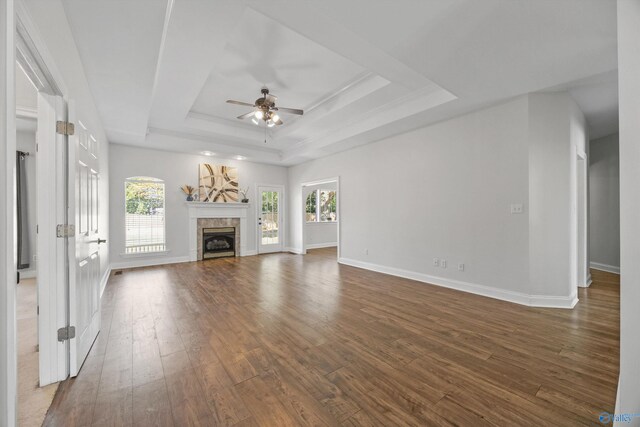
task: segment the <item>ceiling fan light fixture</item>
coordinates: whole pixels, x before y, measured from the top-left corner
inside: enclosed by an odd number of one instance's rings
[[[276,126],[275,125],[274,120],[273,122],[270,118],[267,122],[267,126],[270,127]]]
[[[257,110],[254,115],[255,115],[255,118],[259,120],[263,119],[264,115],[264,112],[261,110]]]
[[[274,114],[271,116],[271,120],[274,122],[278,122],[280,119],[279,115],[278,114]]]

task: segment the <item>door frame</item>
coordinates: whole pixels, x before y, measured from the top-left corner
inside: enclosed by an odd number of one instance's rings
[[[256,253],[260,254],[261,227],[257,225],[258,219],[262,214],[261,203],[260,187],[270,187],[278,189],[281,195],[279,210],[280,218],[279,232],[280,242],[280,248],[279,252],[285,251],[286,227],[286,200],[285,185],[277,184],[255,183],[255,194],[256,206],[255,211],[256,215],[255,219],[256,231]],[[262,252],[266,254],[271,252]]]
[[[37,153],[38,171],[36,191],[40,194],[47,194],[53,196],[38,203],[37,212],[38,231],[37,240],[37,263],[36,268],[39,310],[38,321],[39,362],[41,386],[67,379],[69,372],[69,342],[59,343],[57,339],[57,330],[68,322],[68,296],[66,239],[56,238],[55,224],[63,223],[66,210],[65,198],[59,196],[65,194],[65,147],[66,137],[55,133],[55,121],[66,120],[67,91],[60,74],[51,55],[23,3],[18,0],[15,5],[15,29],[16,61],[35,85],[40,95],[47,97],[54,103],[54,112],[39,105],[37,114],[39,121],[44,120],[51,124],[51,133],[41,134],[42,129],[38,129]],[[46,145],[43,136],[53,145]],[[56,218],[51,217],[50,212],[56,212]]]
[[[336,202],[336,214],[338,218],[337,225],[337,260],[339,260],[341,255],[341,225],[342,221],[341,206],[341,199],[340,176],[333,177],[307,182],[303,182],[300,187],[301,203],[301,242],[302,246],[300,250],[300,254],[305,255],[307,254],[306,243],[306,199],[304,195],[305,187],[314,186],[326,183],[335,182],[337,195]]]
[[[16,264],[14,231],[15,215],[15,201],[13,197],[3,197],[0,201],[0,256],[0,272],[2,279],[0,289],[0,314],[0,386],[0,425],[15,425],[17,421],[17,363],[16,320]],[[14,188],[15,154],[16,146],[15,74],[15,17],[13,0],[0,0],[0,83],[0,132],[2,139],[7,142],[0,147],[0,187],[4,194],[13,194]]]
[[[576,189],[575,187],[576,194],[575,198],[576,208],[576,279],[578,287],[589,287],[591,283],[588,258],[588,159],[587,153],[577,150],[576,155]]]

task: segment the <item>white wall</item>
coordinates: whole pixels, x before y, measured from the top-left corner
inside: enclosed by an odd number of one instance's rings
[[[337,244],[337,222],[307,222],[305,225],[305,245],[307,249],[336,246]],[[337,190],[337,182],[328,182],[324,184],[305,186],[303,193],[303,203],[305,203],[307,197],[310,193],[319,189],[322,190]]]
[[[341,257],[348,262],[353,261],[487,286],[511,292],[527,293],[528,279],[527,214],[510,215],[510,204],[527,202],[528,151],[526,133],[528,104],[527,97],[364,146],[290,168],[289,187],[296,190],[303,183],[340,175],[340,193]],[[291,247],[301,248],[301,191],[291,193],[291,205]],[[446,269],[433,266],[431,260],[436,257],[449,261]],[[465,263],[465,272],[457,271],[457,262]]]
[[[63,93],[65,100],[74,100],[79,120],[83,122],[98,141],[100,165],[99,210],[99,228],[104,231],[103,237],[109,235],[109,191],[108,187],[109,177],[108,141],[94,103],[84,72],[83,66],[72,35],[61,0],[18,0],[17,3],[22,13],[26,14],[28,19],[26,23],[28,30],[35,30],[32,36],[39,51]],[[100,247],[101,275],[105,280],[109,265],[109,241]]]
[[[580,133],[571,130],[572,126],[584,126],[584,121],[567,93],[522,96],[512,101],[378,142],[292,167],[289,172],[290,204],[290,246],[299,251],[302,244],[302,193],[300,184],[340,175],[341,262],[347,263],[527,304],[568,307],[575,303],[575,284],[571,282],[572,243],[569,227],[571,220],[571,153]],[[524,214],[510,214],[511,204],[524,204]],[[447,268],[432,265],[432,258],[446,259]],[[457,263],[464,263],[464,271],[458,271]]]
[[[590,260],[593,267],[607,269],[613,271],[619,271],[620,261],[620,197],[619,134],[613,134],[590,142]]]
[[[37,244],[37,235],[36,231],[37,223],[37,208],[36,185],[36,152],[35,148],[36,140],[35,132],[23,131],[16,132],[16,150],[31,153],[26,158],[25,163],[28,198],[27,202],[28,206],[29,235],[31,254],[30,265],[28,269],[21,270],[22,277],[26,277],[35,275],[37,261],[33,258],[36,254]]]
[[[111,258],[113,267],[122,267],[187,261],[189,256],[188,221],[188,213],[184,195],[180,189],[183,184],[198,187],[198,164],[203,163],[220,164],[238,167],[240,189],[249,186],[250,207],[247,214],[248,230],[241,230],[241,233],[247,233],[247,248],[250,253],[256,251],[257,233],[257,205],[253,197],[257,184],[285,185],[286,194],[287,170],[283,167],[252,163],[250,162],[187,154],[183,154],[111,144],[110,149],[111,166],[110,179]],[[166,245],[169,251],[166,255],[138,256],[123,256],[125,249],[125,236],[124,183],[125,179],[134,176],[148,176],[162,179],[165,184]]]
[[[638,220],[640,209],[640,193],[638,184],[640,181],[640,67],[640,0],[618,0],[618,48],[619,70],[619,110],[620,190],[620,236],[621,250],[620,254],[621,282],[620,307],[621,328],[620,365],[620,377],[616,413],[640,413],[640,341],[638,333],[640,322],[640,261],[640,224]],[[635,417],[631,423],[617,423],[617,425],[625,425],[640,426],[640,417]]]
[[[528,126],[529,146],[529,246],[530,291],[533,295],[548,296],[569,296],[572,301],[576,298],[578,281],[576,265],[578,257],[577,236],[578,218],[576,194],[577,184],[577,153],[586,154],[586,124],[584,116],[573,99],[566,93],[529,94],[529,122]]]

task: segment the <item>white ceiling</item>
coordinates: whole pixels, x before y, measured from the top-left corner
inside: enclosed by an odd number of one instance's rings
[[[572,96],[582,110],[589,125],[590,130],[589,135],[590,139],[597,139],[618,132],[618,76],[617,69],[613,71],[602,73],[545,90],[544,92],[553,91],[568,91]]]
[[[62,0],[110,142],[185,152],[211,151],[222,157],[241,155],[253,161],[287,165],[337,152],[473,110],[517,95],[553,88],[570,91],[586,114],[593,136],[609,133],[617,127],[617,83],[613,78],[617,65],[615,1],[599,0],[532,1],[528,0],[400,0],[396,1],[326,0],[320,2],[215,0]],[[225,103],[226,98],[250,102],[258,98],[263,84],[278,96],[278,106],[306,109],[302,118],[283,114],[284,126],[268,130],[265,144],[265,129],[235,118],[249,110]]]

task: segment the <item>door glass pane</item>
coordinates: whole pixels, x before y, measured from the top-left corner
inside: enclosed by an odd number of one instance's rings
[[[278,205],[279,201],[278,196],[278,192],[270,191],[263,191],[261,195],[262,203],[262,218],[261,241],[261,245],[279,244],[279,222]]]

